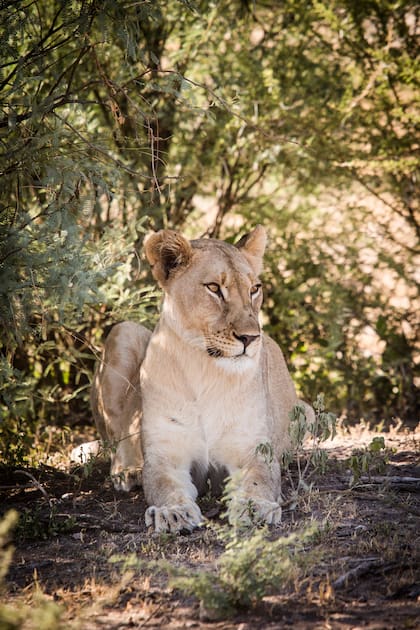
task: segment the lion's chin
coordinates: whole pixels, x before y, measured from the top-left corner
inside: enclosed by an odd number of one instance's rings
[[[215,357],[214,362],[216,366],[225,372],[231,374],[243,374],[247,372],[255,370],[258,364],[258,357],[251,357],[245,354],[240,354],[242,355],[231,357]]]

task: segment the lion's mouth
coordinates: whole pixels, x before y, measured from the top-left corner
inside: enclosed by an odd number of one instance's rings
[[[221,349],[214,347],[207,347],[206,350],[208,355],[213,358],[228,358],[233,360],[237,360],[240,359],[245,356],[247,357],[249,356],[246,351],[246,349],[239,353],[234,355],[226,355]]]

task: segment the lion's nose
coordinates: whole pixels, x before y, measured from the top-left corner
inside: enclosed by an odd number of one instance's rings
[[[244,350],[245,349],[255,340],[259,338],[259,335],[238,335],[235,333],[233,333],[235,338],[242,342],[244,346]]]

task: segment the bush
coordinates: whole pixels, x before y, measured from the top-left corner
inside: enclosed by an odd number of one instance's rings
[[[376,421],[399,415],[411,423],[417,418],[414,366],[418,351],[414,335],[418,290],[415,280],[415,248],[419,233],[416,205],[415,117],[416,77],[415,3],[408,2],[303,2],[282,6],[275,2],[251,7],[242,2],[159,2],[148,3],[36,0],[30,3],[8,2],[1,13],[0,128],[2,135],[0,205],[0,376],[3,447],[11,447],[10,436],[20,430],[23,441],[12,457],[22,457],[38,424],[87,417],[87,391],[100,338],[107,325],[126,317],[153,323],[157,296],[149,291],[150,278],[139,260],[144,231],[166,226],[197,234],[229,237],[257,222],[266,223],[272,239],[268,261],[266,311],[268,328],[288,354],[298,383],[308,399],[322,389],[339,412],[344,408],[351,420],[363,415]]]

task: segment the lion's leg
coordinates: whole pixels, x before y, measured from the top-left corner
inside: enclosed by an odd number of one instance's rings
[[[116,490],[130,491],[133,487],[141,485],[141,475],[143,464],[143,456],[141,446],[141,397],[135,392],[127,397],[127,402],[119,418],[121,421],[121,430],[120,435],[116,434],[110,445],[111,451],[111,467],[110,472],[113,484]],[[136,386],[135,381],[132,385]]]
[[[91,398],[92,411],[97,427],[102,439],[111,449],[111,475],[116,489],[127,491],[141,482],[141,472],[143,461],[140,432],[141,424],[142,404],[140,390],[140,366],[145,356],[151,333],[143,326],[130,322],[123,322],[112,329],[106,341],[102,360],[95,374]]]
[[[182,426],[173,422],[155,419],[154,427],[160,438],[158,443],[150,443],[150,429],[144,433],[145,460],[143,471],[143,486],[147,503],[150,507],[146,511],[145,518],[147,526],[152,526],[156,532],[178,532],[182,530],[191,531],[202,523],[203,519],[201,512],[196,502],[198,491],[193,482],[191,472],[194,466],[200,465],[200,459],[204,462],[205,458],[202,442]],[[206,463],[202,467],[206,469]]]

